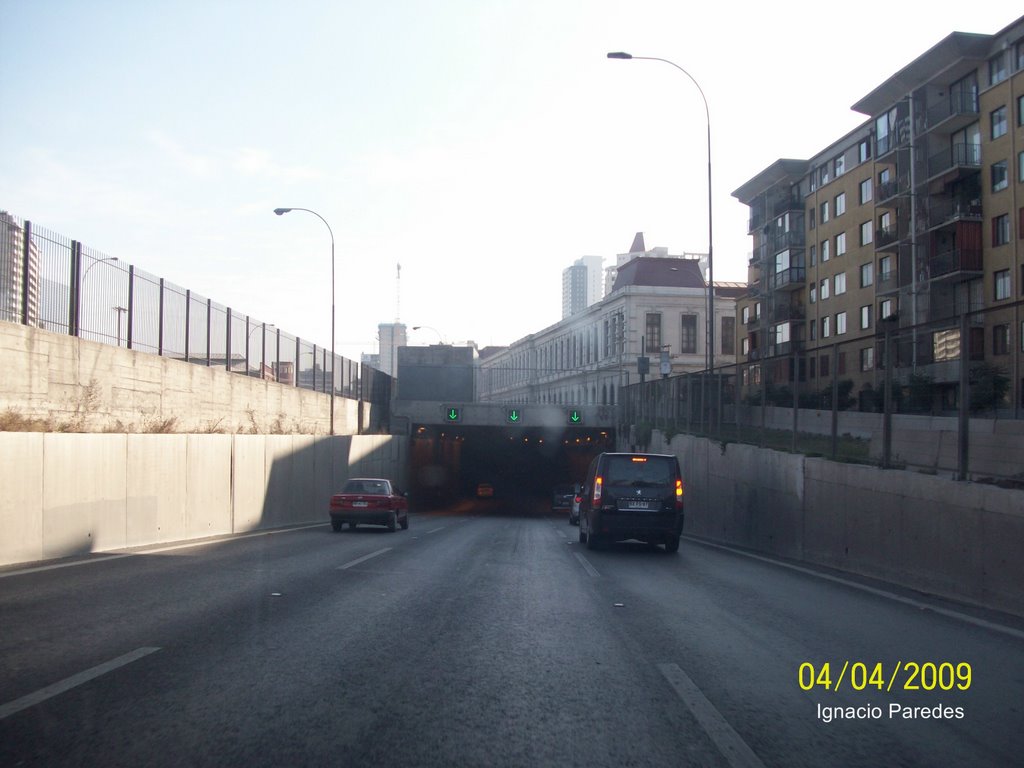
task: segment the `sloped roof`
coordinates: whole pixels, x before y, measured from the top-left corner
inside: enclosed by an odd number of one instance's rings
[[[635,236],[632,244],[628,253],[642,253],[646,252],[643,234],[642,232],[637,232]]]
[[[651,257],[637,257],[619,267],[617,276],[612,291],[628,286],[649,286],[705,289],[705,283],[697,261],[692,259]]]

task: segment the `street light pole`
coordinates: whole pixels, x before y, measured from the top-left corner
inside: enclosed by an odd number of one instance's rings
[[[440,331],[433,327],[424,325],[419,325],[412,328],[415,331],[422,329],[427,329],[433,331],[438,335],[440,344],[445,345],[444,338]]]
[[[334,383],[336,362],[335,357],[335,242],[332,229],[327,221],[318,213],[310,209],[294,207],[296,208],[274,208],[274,213],[279,216],[292,211],[302,211],[310,213],[320,219],[328,229],[331,240],[331,370],[330,395],[330,435],[335,435],[334,409],[335,391]]]
[[[707,346],[706,355],[706,369],[713,372],[714,366],[714,305],[713,282],[713,227],[712,204],[712,164],[710,114],[706,97],[697,80],[684,69],[673,62],[666,59],[654,57],[636,56],[623,52],[609,52],[606,58],[628,60],[633,59],[658,61],[668,64],[680,71],[689,78],[697,88],[702,98],[705,107],[707,126],[707,150],[708,222],[708,287],[706,335]]]

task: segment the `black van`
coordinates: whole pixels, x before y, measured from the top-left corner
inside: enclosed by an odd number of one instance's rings
[[[674,455],[636,453],[601,453],[591,462],[581,495],[579,540],[591,550],[606,542],[634,539],[664,545],[666,552],[677,552],[683,525],[683,485],[678,460]]]

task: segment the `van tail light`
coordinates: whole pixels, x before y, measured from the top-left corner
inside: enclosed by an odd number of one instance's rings
[[[603,478],[599,476],[595,478],[595,479],[592,497],[592,505],[596,506],[599,504],[602,497]]]
[[[676,479],[675,484],[675,502],[677,508],[682,508],[683,504],[683,499],[684,493],[683,484],[681,479]]]

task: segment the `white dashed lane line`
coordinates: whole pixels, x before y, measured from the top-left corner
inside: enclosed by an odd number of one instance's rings
[[[0,721],[18,712],[61,694],[119,668],[160,650],[156,647],[141,647],[129,653],[71,676],[6,704],[0,705]]]

